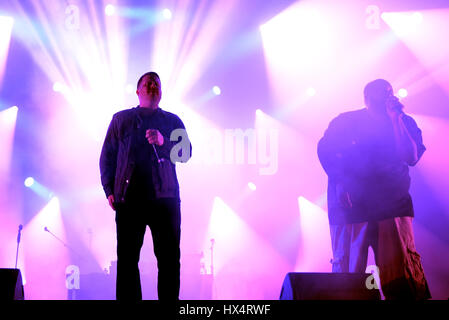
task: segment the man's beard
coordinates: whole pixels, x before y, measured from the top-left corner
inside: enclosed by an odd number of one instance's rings
[[[146,95],[151,98],[154,99],[156,99],[160,97],[160,93],[158,91],[154,90],[150,90],[146,92]]]
[[[147,96],[150,101],[154,102],[159,103],[161,99],[161,96],[159,92],[151,91],[149,92],[147,92]]]

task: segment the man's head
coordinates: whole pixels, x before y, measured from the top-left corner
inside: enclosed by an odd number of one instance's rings
[[[137,84],[137,88],[136,93],[138,96],[140,103],[142,107],[154,106],[158,106],[162,95],[160,78],[156,72],[147,72],[140,77]]]
[[[393,89],[390,83],[383,79],[377,79],[367,84],[364,89],[364,97],[366,106],[370,109],[377,111],[386,111],[386,106],[387,102],[393,95]]]

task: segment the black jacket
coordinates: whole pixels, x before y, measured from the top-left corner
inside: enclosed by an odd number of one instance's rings
[[[118,112],[114,115],[108,129],[101,152],[100,159],[100,165],[101,181],[106,197],[113,194],[116,203],[124,203],[126,192],[130,182],[135,164],[135,155],[132,147],[136,140],[136,135],[143,123],[142,119],[139,115],[137,111],[140,107],[136,107]],[[189,140],[183,123],[177,115],[158,108],[153,115],[154,121],[152,129],[158,129],[164,137],[164,144],[161,146],[155,146],[157,154],[148,164],[152,166],[153,176],[153,184],[155,188],[156,198],[179,198],[179,186],[176,174],[175,165],[175,161],[186,162],[191,156],[191,145]],[[182,134],[175,135],[176,141],[171,141],[170,137],[175,129],[181,129],[174,132]],[[184,146],[187,142],[189,147],[187,150],[180,148],[180,143]]]
[[[384,127],[379,127],[379,123],[372,120],[366,108],[340,114],[339,116],[332,120],[320,141],[317,148],[319,159],[328,176],[328,188],[327,192],[329,220],[331,225],[383,220],[389,218],[404,216],[414,216],[413,204],[409,192],[410,184],[409,165],[401,160],[397,152],[392,125],[387,122]],[[418,161],[426,149],[423,143],[421,131],[412,117],[404,115],[403,120],[418,149]],[[352,208],[344,208],[337,197],[337,188],[339,184],[351,195]]]

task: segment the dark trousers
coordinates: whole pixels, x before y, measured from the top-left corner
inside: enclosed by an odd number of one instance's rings
[[[178,300],[180,285],[180,228],[181,220],[179,199],[169,198],[148,201],[144,204],[129,204],[120,206],[116,211],[117,249],[117,272],[116,295],[117,300],[142,300],[140,276],[138,264],[147,225],[151,229],[154,252],[157,259],[158,273],[158,283],[157,287],[159,300]]]

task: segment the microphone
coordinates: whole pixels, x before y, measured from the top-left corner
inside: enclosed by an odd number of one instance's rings
[[[21,223],[19,226],[17,239],[17,243],[20,243],[21,233],[22,228],[23,230],[23,226]]]
[[[49,232],[48,228],[45,226],[44,228],[44,232],[45,231]]]
[[[160,163],[164,161],[164,158],[159,158],[159,156],[154,144],[152,144],[153,148],[154,151],[157,158],[158,163]]]
[[[393,95],[389,97],[387,101],[388,107],[392,110],[396,111],[399,114],[404,114],[403,110],[404,106],[399,100],[396,96]]]
[[[21,230],[23,229],[23,225],[21,224],[20,223],[18,230],[17,245],[16,254],[15,269],[17,269],[18,260],[19,248],[20,241],[21,235]]]

